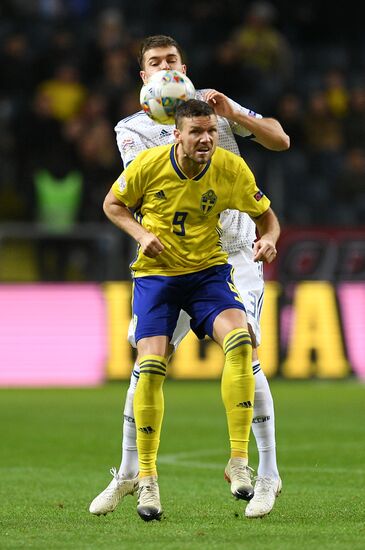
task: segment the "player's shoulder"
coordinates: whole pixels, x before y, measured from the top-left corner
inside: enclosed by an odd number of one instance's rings
[[[217,146],[214,156],[218,162],[225,162],[232,163],[233,166],[237,166],[241,165],[243,161],[242,157],[238,156],[237,154],[230,151],[220,146]]]
[[[195,97],[196,99],[200,100],[205,101],[206,92],[207,93],[212,89],[210,88],[203,88],[205,89],[200,89],[196,90]]]
[[[217,169],[221,169],[225,172],[232,174],[241,172],[249,168],[246,163],[242,157],[228,150],[218,146],[215,152],[213,157],[214,161],[214,165]]]
[[[170,156],[171,144],[167,145],[161,145],[150,148],[140,152],[133,161],[128,167],[133,165],[135,167],[140,166],[138,167],[143,168],[146,166],[151,167],[155,163],[160,163],[164,164],[166,162],[166,158]]]
[[[143,110],[140,110],[135,113],[124,118],[119,121],[114,128],[117,133],[126,129],[130,130],[135,128],[140,127],[141,124],[146,125],[148,124],[149,118]]]

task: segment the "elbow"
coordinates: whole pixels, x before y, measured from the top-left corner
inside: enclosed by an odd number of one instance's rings
[[[288,150],[290,147],[290,139],[288,135],[284,133],[279,136],[275,136],[275,138],[268,143],[259,142],[263,145],[263,146],[272,151],[276,152],[280,152]]]
[[[287,150],[289,149],[291,144],[290,142],[290,138],[286,133],[283,138],[283,149],[281,150]]]
[[[108,211],[109,213],[109,204],[107,198],[105,198],[103,204],[102,209],[103,207],[103,211],[107,218],[108,217],[109,219]]]
[[[283,133],[283,134],[278,141],[276,151],[285,151],[289,149],[290,147],[290,138],[287,134]]]

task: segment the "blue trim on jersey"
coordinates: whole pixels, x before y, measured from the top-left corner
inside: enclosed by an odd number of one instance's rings
[[[207,171],[211,163],[211,158],[207,163],[202,171],[196,176],[193,179],[196,181],[202,178]]]
[[[189,178],[183,173],[178,164],[176,158],[176,144],[175,144],[171,146],[170,155],[170,160],[175,171],[179,177],[179,178],[185,180]],[[207,163],[204,168],[198,175],[193,178],[192,179],[192,180],[197,181],[202,178],[207,171],[211,163],[211,158]]]
[[[170,160],[175,171],[180,178],[181,179],[187,179],[187,176],[182,172],[177,163],[175,156],[175,145],[172,145],[170,152]]]
[[[121,122],[127,122],[136,117],[141,115],[145,115],[145,112],[142,110],[135,113],[125,118],[120,121]]]

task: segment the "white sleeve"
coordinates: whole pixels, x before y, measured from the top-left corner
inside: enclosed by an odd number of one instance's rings
[[[139,134],[136,133],[131,130],[119,125],[116,129],[116,137],[118,148],[122,158],[124,168],[142,151],[146,150],[146,146],[143,142]]]
[[[243,126],[240,125],[230,120],[225,118],[227,122],[233,133],[241,136],[247,138],[253,137],[253,134]],[[257,113],[252,110],[242,106],[228,97],[229,102],[231,103],[235,110],[239,110],[245,114],[257,118],[263,118],[262,115]],[[196,98],[205,101],[205,96],[207,92],[212,90],[209,88],[198,90],[196,92]]]
[[[243,126],[240,125],[230,120],[228,120],[231,128],[234,134],[240,135],[242,137],[253,137],[253,134]],[[232,104],[235,109],[240,111],[246,115],[254,117],[259,119],[263,118],[261,114],[259,114],[252,110],[242,106],[236,102],[229,98],[230,103]]]

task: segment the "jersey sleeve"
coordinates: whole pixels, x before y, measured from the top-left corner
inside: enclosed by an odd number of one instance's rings
[[[246,138],[250,138],[254,137],[250,130],[246,129],[245,127],[227,119],[229,123],[233,133],[242,137]],[[242,106],[236,102],[229,98],[228,98],[230,102],[235,109],[240,111],[244,114],[256,118],[261,119],[262,115],[257,113],[254,111]]]
[[[248,214],[251,218],[255,218],[267,211],[270,205],[270,200],[266,196],[257,186],[254,175],[243,159],[238,159],[239,163],[236,180],[233,186],[228,208],[239,210]]]
[[[141,168],[138,162],[136,162],[127,167],[118,178],[112,186],[112,191],[116,198],[128,207],[132,208],[139,204],[143,196],[144,191],[143,186],[143,180],[141,176]]]
[[[120,152],[124,167],[128,166],[140,152],[146,150],[146,146],[139,135],[131,130],[124,127],[120,124],[118,124],[115,129],[116,133],[116,138],[119,151]]]

